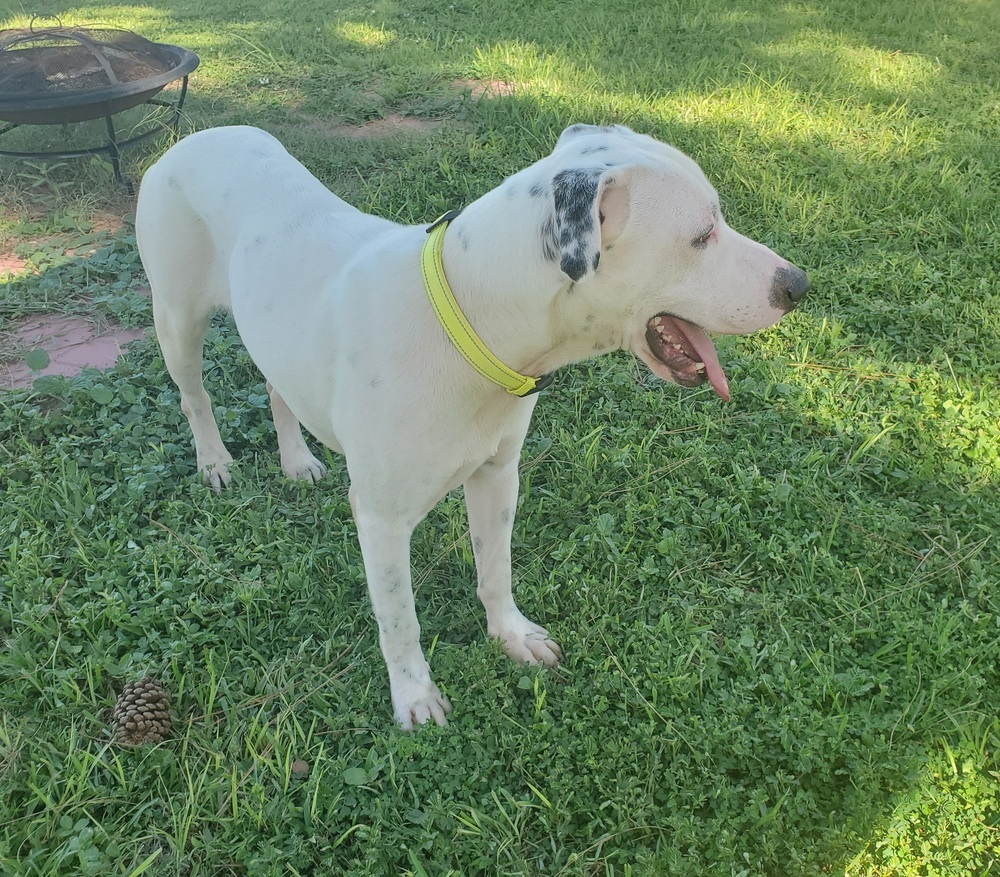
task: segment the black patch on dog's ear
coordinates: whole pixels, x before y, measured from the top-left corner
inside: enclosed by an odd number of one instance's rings
[[[552,183],[561,270],[574,281],[579,281],[595,270],[600,256],[600,231],[597,219],[597,198],[603,171],[595,169],[572,168],[564,170],[555,175]]]
[[[541,228],[540,236],[543,255],[546,260],[553,262],[559,260],[559,247],[556,235],[554,217],[550,215],[544,221]]]

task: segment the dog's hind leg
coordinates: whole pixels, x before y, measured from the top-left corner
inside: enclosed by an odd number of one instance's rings
[[[511,539],[519,485],[518,474],[518,460],[516,456],[504,462],[487,462],[467,479],[464,486],[468,517],[478,577],[478,595],[486,611],[488,634],[499,640],[510,658],[517,662],[553,666],[558,663],[561,653],[559,646],[549,638],[546,630],[525,617],[516,606],[512,593],[511,552]]]
[[[282,470],[291,479],[316,482],[324,475],[326,470],[322,463],[310,452],[304,440],[299,422],[281,397],[268,381],[267,390],[270,398],[273,421],[277,435]]]
[[[172,171],[180,153],[167,154],[143,178],[136,213],[136,236],[141,257],[151,287],[154,325],[167,370],[180,391],[181,406],[189,422],[195,441],[198,467],[206,484],[218,491],[229,483],[232,458],[222,441],[202,376],[204,338],[212,316],[216,311],[230,308],[229,284],[223,262],[208,228],[188,203],[180,181],[183,169]]]
[[[211,401],[204,387],[202,374],[204,338],[211,318],[211,311],[202,312],[166,306],[162,298],[158,299],[155,285],[153,295],[154,326],[167,369],[180,392],[181,407],[188,420],[194,437],[198,468],[206,484],[214,490],[219,491],[231,482],[229,467],[233,459],[223,443],[214,415]]]
[[[217,310],[229,308],[229,289],[212,241],[205,226],[176,196],[168,186],[165,190],[155,168],[144,179],[137,212],[137,235],[144,266],[150,283],[155,330],[168,372],[180,391],[181,407],[189,422],[195,441],[198,468],[206,484],[217,491],[229,484],[232,458],[222,441],[214,416],[211,401],[203,385],[203,343],[212,316]]]

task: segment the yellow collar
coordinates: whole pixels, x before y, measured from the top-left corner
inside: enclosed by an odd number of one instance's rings
[[[426,292],[439,322],[454,345],[470,365],[481,375],[516,396],[523,397],[542,390],[552,382],[552,375],[544,375],[538,378],[522,375],[510,369],[495,357],[476,333],[464,315],[450,288],[443,268],[442,253],[445,233],[448,223],[458,215],[458,211],[452,211],[437,219],[427,230],[428,236],[421,253],[421,265]]]

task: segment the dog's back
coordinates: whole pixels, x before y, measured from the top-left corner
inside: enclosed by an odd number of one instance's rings
[[[229,267],[237,248],[260,246],[265,242],[246,238],[248,229],[274,228],[276,221],[294,222],[310,203],[326,212],[339,207],[352,213],[354,209],[331,194],[269,134],[250,127],[208,129],[191,135],[170,148],[143,178],[136,213],[137,242],[155,296],[183,296],[195,310],[230,308]]]

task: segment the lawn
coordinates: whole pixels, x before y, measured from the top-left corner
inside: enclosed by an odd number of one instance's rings
[[[217,496],[200,486],[189,431],[151,332],[110,371],[36,379],[34,387],[0,394],[0,875],[343,875],[625,876],[1000,875],[1000,64],[1000,6],[995,1],[677,0],[301,3],[178,0],[121,6],[42,0],[36,9],[1,0],[0,27],[26,26],[34,12],[58,15],[64,23],[109,22],[198,52],[182,129],[248,122],[273,132],[326,184],[361,208],[409,223],[464,205],[549,150],[571,122],[623,123],[688,151],[718,187],[729,223],[808,269],[814,289],[804,306],[767,332],[718,341],[733,400],[657,382],[626,353],[565,369],[540,402],[524,451],[514,547],[518,602],[564,646],[564,664],[546,671],[514,666],[485,634],[461,495],[450,495],[417,530],[412,547],[418,612],[436,680],[455,705],[448,728],[395,729],[340,461],[316,488],[282,478],[262,382],[228,321],[219,318],[206,345],[207,379],[225,440],[239,461],[234,487]],[[23,317],[48,311],[139,327],[152,324],[131,223],[134,202],[102,160],[0,162],[0,250],[15,267],[0,290],[0,357],[45,359],[10,340]],[[174,733],[159,745],[125,750],[110,742],[109,714],[122,685],[151,674],[172,693]],[[166,136],[127,153],[125,173],[136,180],[170,141]],[[38,148],[84,131],[21,129],[2,141]]]

